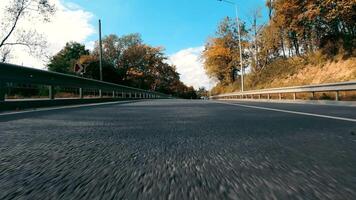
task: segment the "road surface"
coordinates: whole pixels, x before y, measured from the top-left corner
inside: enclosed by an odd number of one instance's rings
[[[0,199],[179,199],[351,199],[356,199],[356,121],[356,108],[331,106],[284,104],[222,102],[181,100],[154,100],[122,104],[117,104],[43,111],[0,116]]]

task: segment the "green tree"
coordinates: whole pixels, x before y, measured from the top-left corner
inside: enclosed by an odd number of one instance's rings
[[[89,55],[89,50],[86,49],[85,46],[79,43],[75,42],[70,42],[66,44],[64,48],[51,58],[50,61],[47,66],[49,71],[51,71],[63,73],[73,73],[73,67],[74,65],[81,56],[85,55]]]
[[[206,87],[201,87],[196,91],[197,97],[197,98],[208,97],[209,96],[208,91],[204,88]]]

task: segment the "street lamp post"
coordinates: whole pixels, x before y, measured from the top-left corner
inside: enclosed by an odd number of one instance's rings
[[[236,3],[228,0],[218,0],[218,1],[227,3],[233,5],[235,8],[235,10],[237,25],[238,32],[239,48],[241,71],[241,92],[245,91],[244,90],[244,74],[243,63],[242,52],[241,37],[240,22],[238,14],[238,7]]]
[[[99,18],[99,59],[100,75],[100,81],[103,81],[102,68],[102,56],[103,58],[102,49],[102,43],[101,28],[101,21]]]
[[[100,77],[100,81],[103,81],[103,77],[102,62],[103,57],[102,48],[102,40],[101,29],[102,29],[101,25],[101,21],[99,18],[99,63]],[[100,88],[99,93],[99,97],[102,98],[102,91]]]

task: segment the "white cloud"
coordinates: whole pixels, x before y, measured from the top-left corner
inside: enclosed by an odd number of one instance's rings
[[[177,67],[177,71],[181,74],[181,79],[184,83],[197,89],[200,87],[204,87],[207,89],[211,89],[215,84],[215,82],[208,77],[204,69],[203,64],[200,58],[200,56],[204,48],[205,47],[196,47],[194,48],[190,48],[182,50],[174,54],[169,57],[169,62]]]
[[[89,41],[85,43],[86,48],[90,50],[91,51],[93,51],[95,46],[95,41]]]
[[[90,23],[93,14],[84,10],[79,6],[68,1],[58,0],[50,0],[56,7],[56,12],[49,23],[45,23],[41,20],[37,20],[36,18],[22,18],[17,28],[29,30],[33,29],[44,36],[48,43],[48,49],[46,49],[47,55],[52,56],[65,46],[65,42],[74,41],[82,43],[86,43],[89,36],[95,33],[95,29]],[[9,62],[16,64],[39,68],[44,68],[47,61],[45,57],[39,58],[35,58],[31,55],[23,47],[16,47],[12,52],[12,58]],[[0,10],[3,10],[5,4],[0,6]],[[3,16],[0,15],[0,21]]]

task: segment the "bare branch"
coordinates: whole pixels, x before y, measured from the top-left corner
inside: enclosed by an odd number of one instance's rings
[[[0,51],[0,58],[1,62],[5,63],[10,57],[11,56],[10,53],[11,52],[10,48],[9,48],[5,47],[7,48],[2,48]]]
[[[26,2],[22,1],[22,4],[16,16],[13,24],[9,32],[8,33],[1,42],[0,45],[0,49],[3,45],[9,38],[14,31],[18,23],[18,19],[19,20],[21,15],[24,10],[25,6],[24,8],[24,3]]]
[[[5,54],[8,59],[11,50],[15,49],[11,47],[20,46],[27,47],[30,54],[40,57],[45,53],[44,49],[47,43],[42,35],[37,33],[36,30],[23,30],[19,29],[19,22],[24,19],[29,20],[29,17],[36,17],[36,20],[40,18],[45,22],[49,21],[51,16],[55,11],[54,5],[50,5],[49,0],[10,0],[10,2],[4,10],[6,18],[1,22],[0,26],[0,56]],[[3,60],[7,60],[3,57],[0,57]]]

